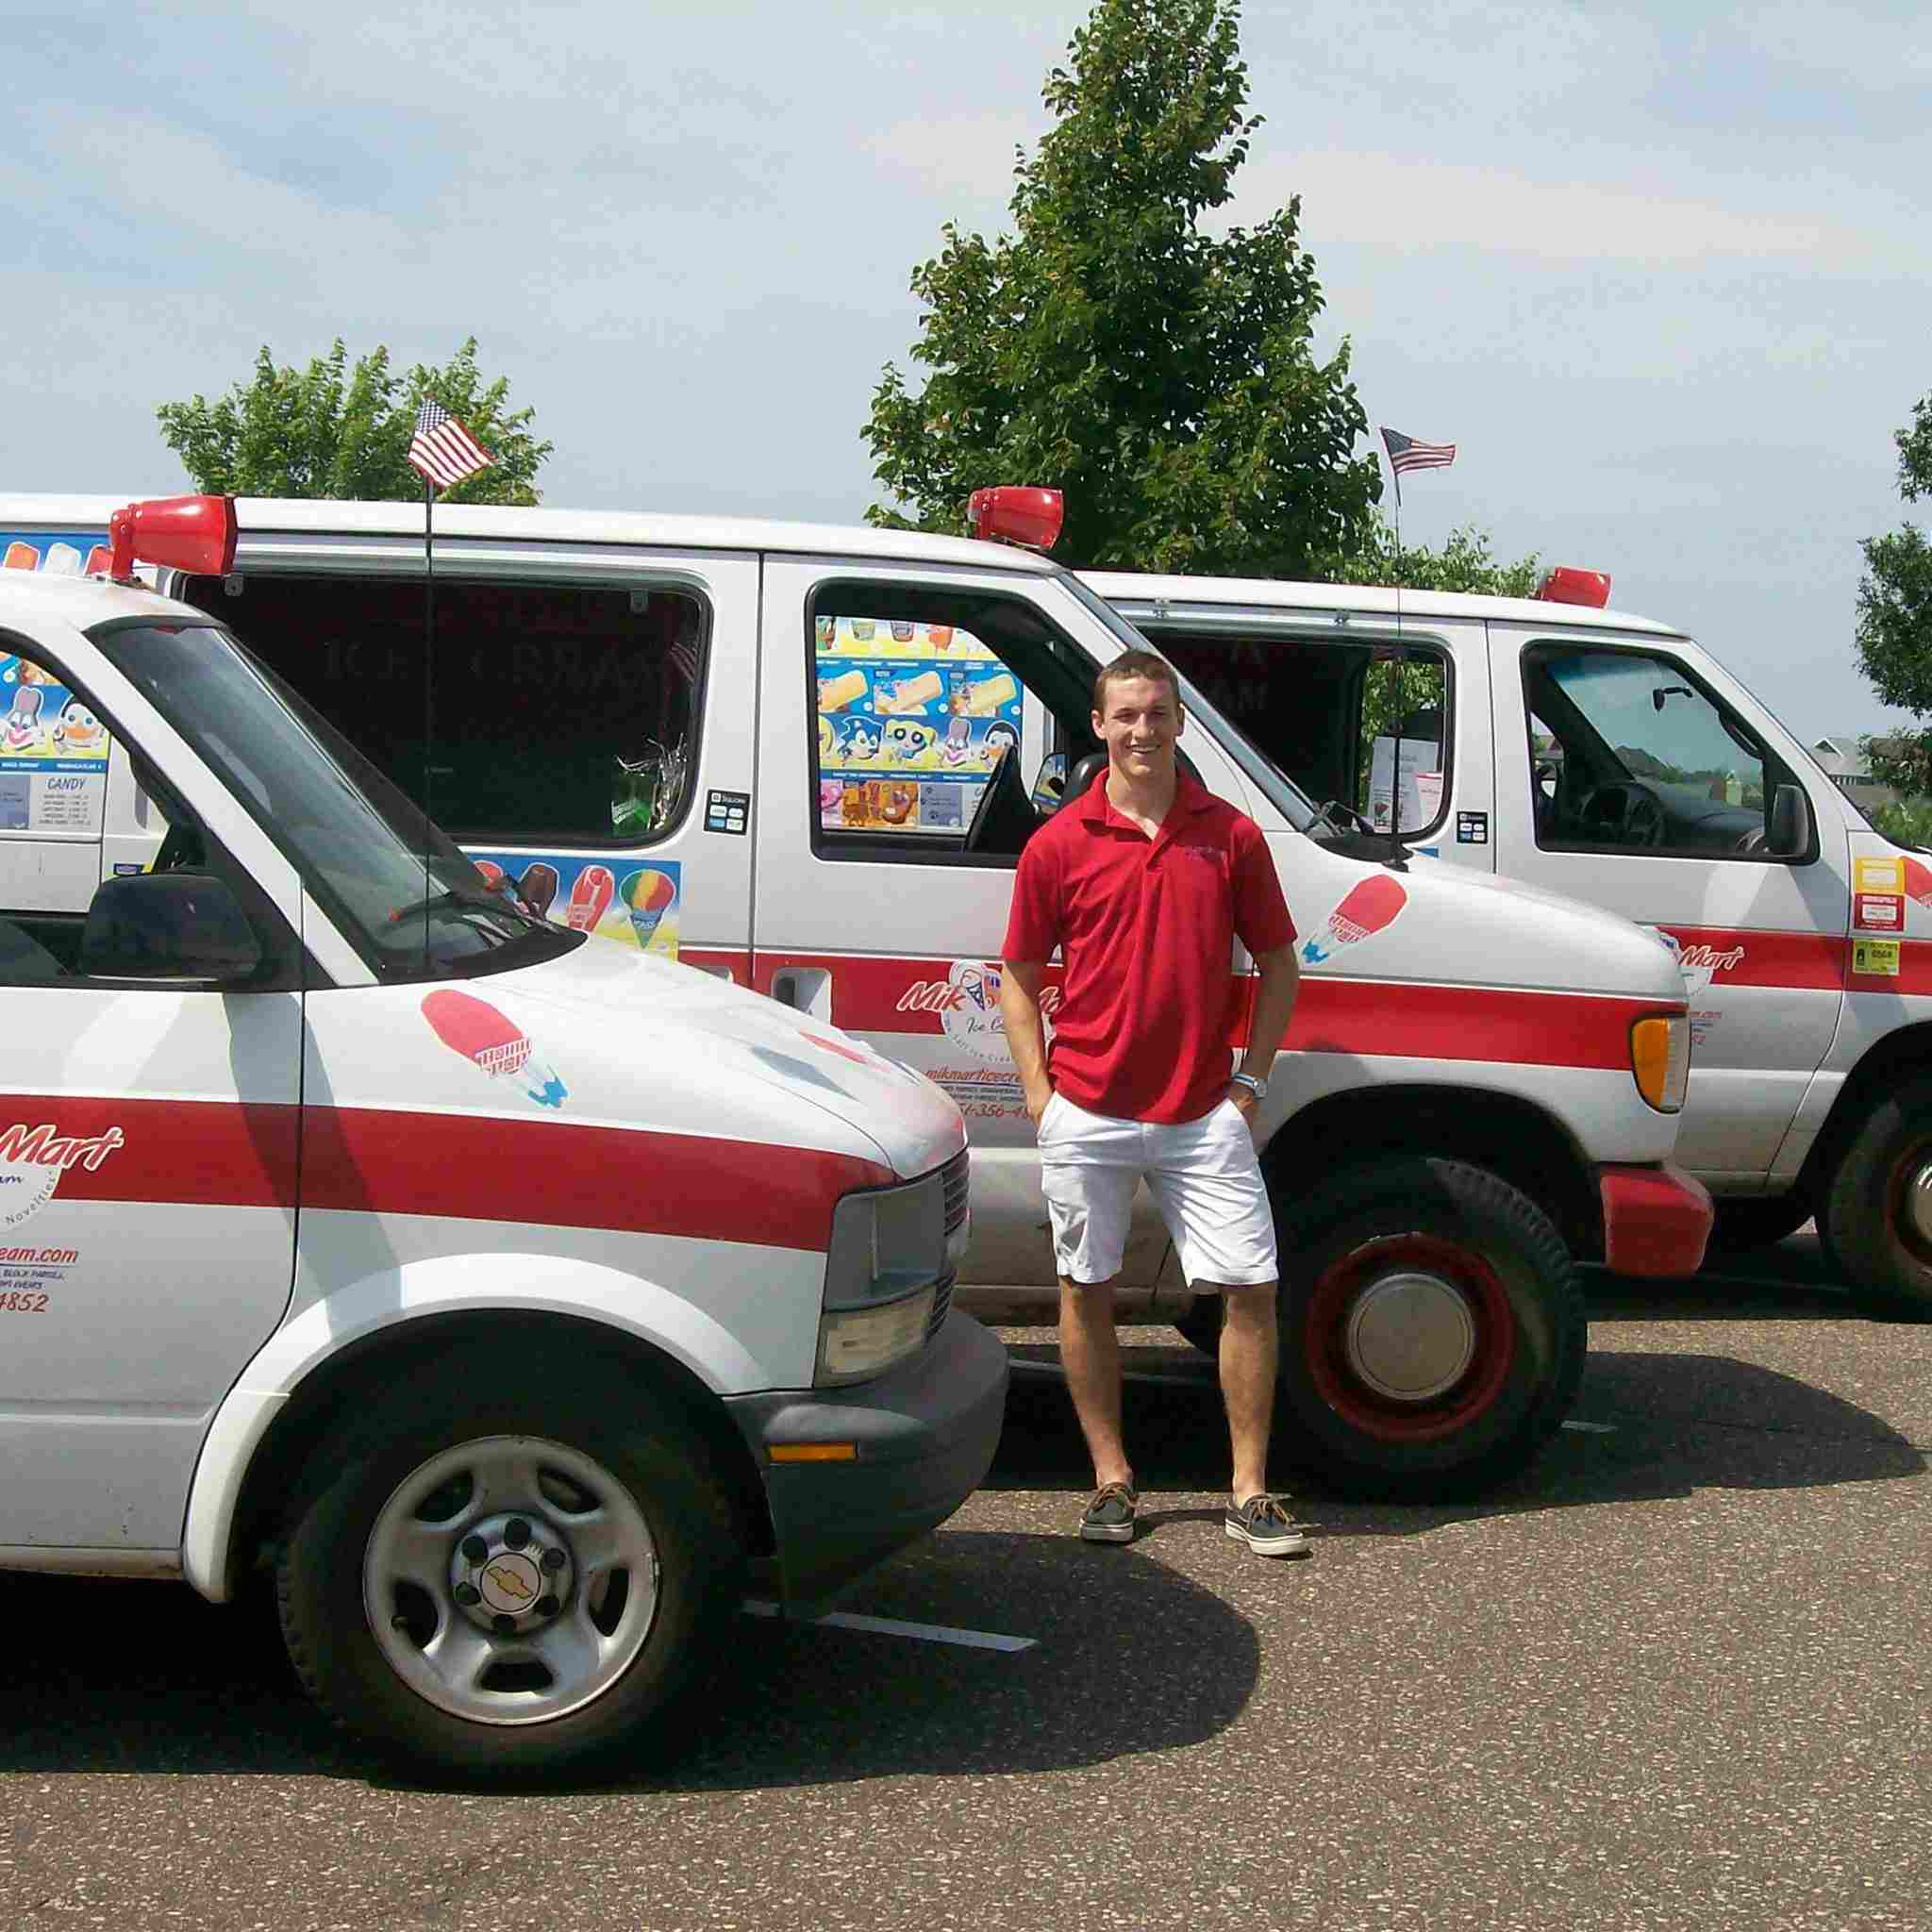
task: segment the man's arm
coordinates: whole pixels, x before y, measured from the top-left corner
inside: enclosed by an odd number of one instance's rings
[[[1040,1001],[1046,968],[1045,962],[1002,961],[1001,1009],[1008,1047],[1019,1072],[1029,1118],[1037,1126],[1054,1091],[1047,1074],[1044,1032]]]
[[[1300,968],[1293,941],[1256,958],[1258,975],[1248,1044],[1241,1064],[1241,1071],[1257,1079],[1267,1080],[1289,1024],[1299,984]],[[1229,1095],[1252,1125],[1258,1101],[1246,1087],[1231,1084]],[[1013,1030],[1008,1021],[1008,1041]]]

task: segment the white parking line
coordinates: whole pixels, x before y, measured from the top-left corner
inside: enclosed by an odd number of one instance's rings
[[[1035,1639],[835,1611],[818,1616],[792,1620],[812,1624],[1008,1653],[1021,1652],[1035,1645]],[[741,1607],[746,1613],[765,1617],[781,1616],[780,1606],[767,1600],[746,1599]]]

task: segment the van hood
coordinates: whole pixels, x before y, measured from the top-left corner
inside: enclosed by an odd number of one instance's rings
[[[929,1172],[958,1155],[965,1145],[964,1120],[952,1099],[924,1077],[832,1026],[711,974],[594,936],[565,956],[516,972],[461,984],[517,1010],[532,1041],[541,1034],[546,1053],[571,1089],[570,1110],[580,1118],[603,1113],[618,1123],[642,1119],[668,1128],[783,1144],[822,1145],[880,1161],[907,1179]]]
[[[1281,866],[1285,886],[1294,877],[1301,891],[1291,890],[1291,909],[1301,935],[1296,946],[1305,970],[1370,977],[1595,993],[1682,1003],[1685,985],[1674,956],[1656,933],[1605,908],[1502,876],[1475,872],[1416,853],[1400,872],[1332,853],[1312,841],[1297,840],[1299,866]],[[1319,880],[1322,888],[1311,904],[1306,895]]]

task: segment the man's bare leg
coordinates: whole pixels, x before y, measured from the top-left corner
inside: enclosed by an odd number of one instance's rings
[[[1117,1482],[1131,1485],[1132,1477],[1122,1437],[1122,1373],[1114,1309],[1117,1276],[1096,1285],[1079,1285],[1060,1276],[1059,1336],[1062,1365],[1075,1411],[1094,1467],[1096,1487]]]
[[[1232,1494],[1237,1506],[1267,1491],[1267,1461],[1275,1387],[1277,1355],[1276,1284],[1271,1283],[1223,1290],[1224,1310],[1219,1355],[1219,1371],[1231,1440],[1233,1471]]]

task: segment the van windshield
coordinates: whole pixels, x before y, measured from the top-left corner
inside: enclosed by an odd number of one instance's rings
[[[1307,833],[1323,816],[1300,787],[1233,723],[1219,711],[1176,666],[1181,702],[1185,711],[1200,721],[1291,827]],[[1061,571],[1058,580],[1127,649],[1145,650],[1165,657],[1128,619],[1070,571]]]
[[[240,647],[226,632],[213,625],[139,623],[106,625],[89,636],[214,772],[296,868],[308,889],[382,980],[392,981],[469,976],[533,963],[575,948],[583,936],[558,930],[490,884],[458,847],[343,738]]]

